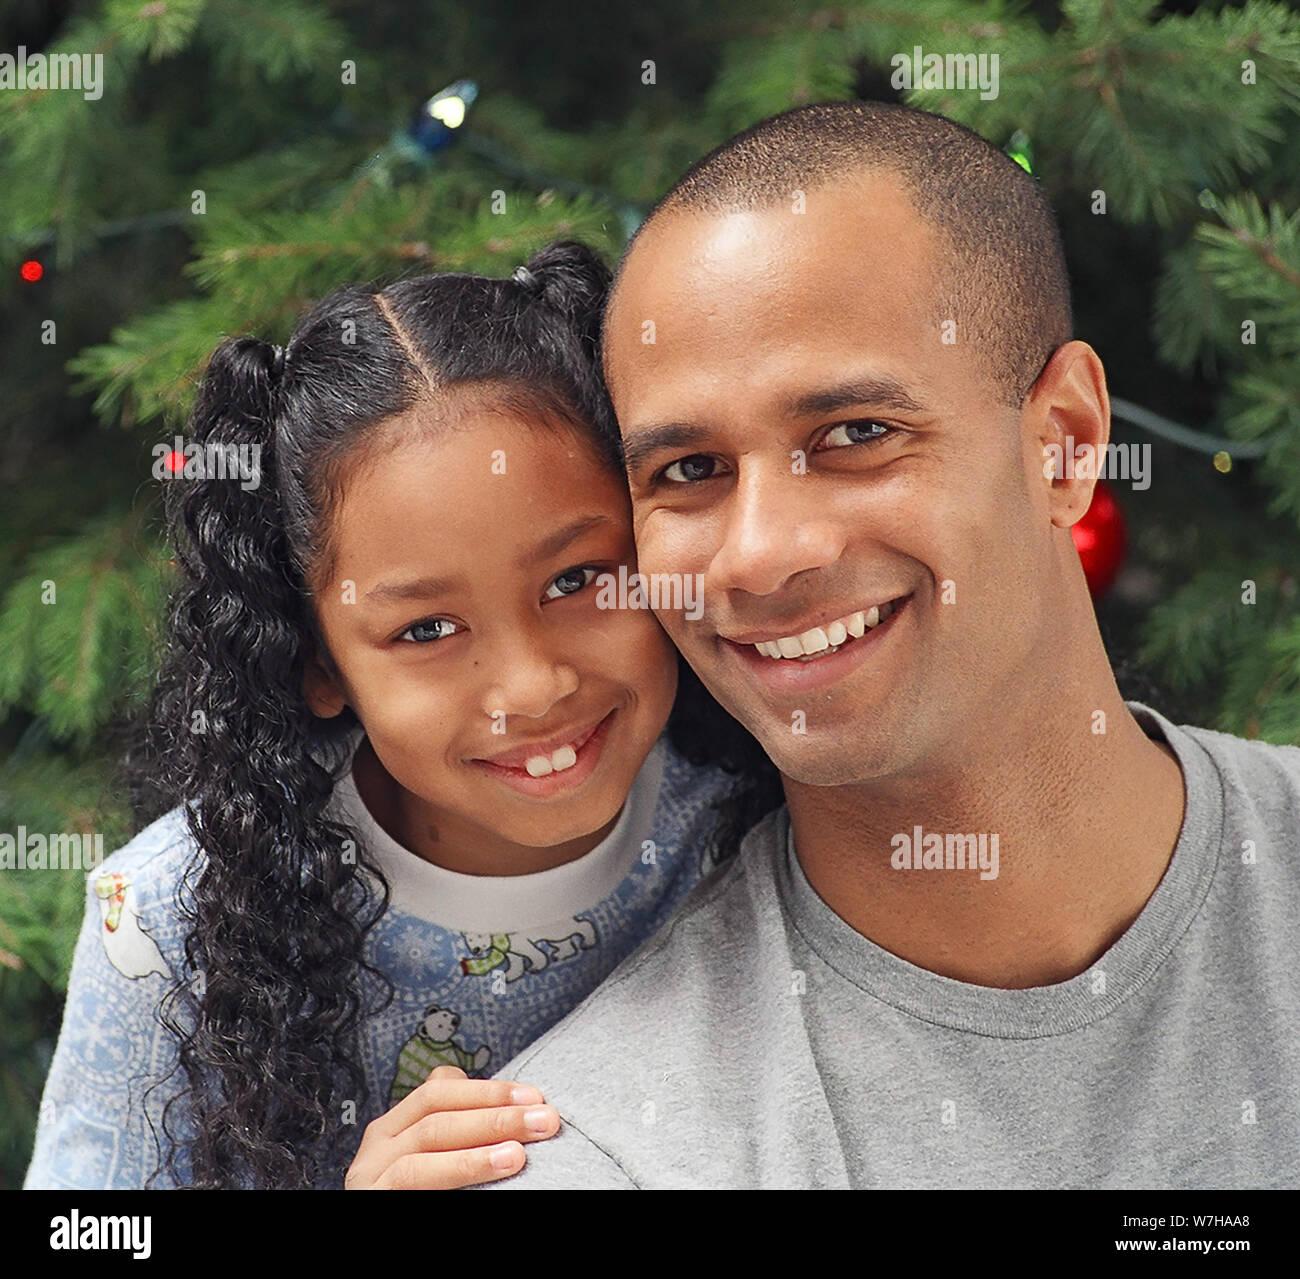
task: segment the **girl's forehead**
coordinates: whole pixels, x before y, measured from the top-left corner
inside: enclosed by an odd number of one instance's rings
[[[626,479],[603,461],[595,445],[574,428],[538,419],[527,421],[501,410],[484,410],[429,429],[403,429],[345,476],[333,532],[339,575],[358,579],[387,573],[393,564],[420,561],[470,572],[515,567],[533,560],[565,531],[585,524],[585,531],[628,537],[632,528]]]
[[[554,413],[526,406],[488,402],[467,404],[454,413],[442,407],[423,414],[414,412],[385,424],[383,436],[375,438],[346,485],[364,481],[366,471],[385,484],[401,484],[403,479],[417,473],[422,484],[455,491],[468,501],[479,495],[485,501],[497,501],[503,492],[529,488],[528,482],[545,476],[544,490],[573,476],[585,483],[602,478],[615,487],[624,482],[622,475],[606,458],[594,435]]]
[[[496,450],[559,456],[589,455],[593,464],[611,469],[594,427],[580,424],[570,412],[562,410],[549,392],[497,383],[459,385],[445,389],[435,398],[425,397],[402,413],[386,419],[368,432],[356,454],[363,463],[405,447],[417,445],[453,451],[457,440],[472,437],[476,446],[493,439]]]

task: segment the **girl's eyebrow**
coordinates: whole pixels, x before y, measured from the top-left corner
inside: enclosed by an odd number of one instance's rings
[[[426,599],[465,587],[466,581],[461,577],[425,577],[381,584],[368,590],[364,597],[369,603],[380,603],[418,599]]]
[[[430,598],[466,589],[469,580],[463,576],[409,578],[380,584],[366,591],[364,598],[368,603],[381,603]],[[522,568],[557,554],[583,534],[598,527],[614,525],[615,521],[605,514],[595,514],[578,519],[553,532],[532,548],[519,564]]]
[[[550,534],[537,544],[521,562],[521,567],[526,567],[532,563],[549,558],[558,553],[583,534],[598,527],[615,523],[608,515],[596,514],[578,519]]]

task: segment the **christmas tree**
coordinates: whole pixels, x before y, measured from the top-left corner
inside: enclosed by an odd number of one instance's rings
[[[303,0],[103,0],[95,5],[17,5],[0,24],[0,302],[4,505],[0,510],[0,831],[99,832],[110,851],[134,829],[116,779],[123,732],[149,685],[170,564],[161,533],[157,450],[179,434],[205,358],[224,334],[253,333],[282,343],[308,303],[341,284],[447,269],[507,275],[533,250],[558,237],[583,238],[613,260],[646,209],[694,159],[741,127],[790,106],[838,97],[898,100],[951,116],[1017,156],[1045,186],[1059,213],[1075,288],[1076,332],[1102,354],[1116,406],[1113,440],[1144,461],[1147,482],[1109,483],[1129,531],[1126,553],[1100,515],[1094,531],[1120,571],[1096,603],[1123,687],[1176,719],[1278,742],[1300,742],[1300,353],[1300,21],[1285,4],[997,3],[940,0],[824,6],[802,0],[606,5],[478,3],[318,4]],[[10,875],[0,880],[0,1186],[22,1178],[84,899],[82,875]],[[56,66],[84,72],[80,87],[54,87]],[[973,79],[955,86],[948,60],[955,53]]]

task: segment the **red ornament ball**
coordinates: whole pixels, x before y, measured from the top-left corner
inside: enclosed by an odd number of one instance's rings
[[[20,275],[23,280],[29,282],[35,282],[40,280],[44,273],[43,265],[38,260],[28,260],[23,262],[20,268]]]
[[[1088,512],[1072,528],[1073,539],[1080,556],[1090,593],[1095,599],[1109,589],[1125,558],[1127,547],[1127,529],[1123,513],[1109,484],[1098,479]]]

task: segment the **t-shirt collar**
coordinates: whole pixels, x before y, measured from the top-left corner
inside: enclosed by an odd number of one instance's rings
[[[602,841],[580,858],[549,870],[516,876],[475,876],[438,867],[395,841],[378,823],[360,798],[349,762],[334,791],[342,819],[356,829],[372,861],[381,869],[390,887],[390,907],[454,931],[486,933],[523,932],[565,919],[598,904],[611,894],[627,874],[640,851],[640,841],[652,827],[665,765],[665,748],[662,736],[650,751],[637,774],[614,827]]]
[[[788,811],[784,806],[772,816],[774,837],[762,842],[774,861],[762,871],[773,875],[791,924],[819,956],[846,978],[888,1004],[925,1021],[975,1033],[1012,1038],[1033,1038],[1069,1032],[1104,1017],[1154,974],[1189,927],[1209,892],[1224,838],[1223,782],[1211,757],[1199,742],[1150,707],[1131,701],[1126,704],[1149,737],[1162,737],[1175,752],[1184,776],[1186,801],[1183,824],[1167,871],[1133,924],[1092,966],[1068,981],[1048,986],[1007,991],[958,981],[916,966],[871,942],[834,913],[808,881],[796,856]]]

